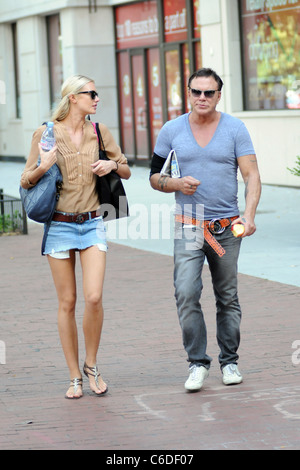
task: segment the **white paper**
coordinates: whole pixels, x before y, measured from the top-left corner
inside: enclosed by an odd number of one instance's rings
[[[180,171],[178,162],[175,150],[173,148],[169,153],[167,158],[160,173],[160,174],[164,176],[168,176],[174,178],[180,178]]]

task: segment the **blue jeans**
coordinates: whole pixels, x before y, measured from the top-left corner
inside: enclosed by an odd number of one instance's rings
[[[178,225],[175,231],[174,250],[174,277],[175,295],[180,326],[182,330],[183,344],[188,356],[189,365],[197,364],[209,369],[212,359],[207,354],[207,335],[205,322],[200,300],[203,287],[202,276],[203,265],[206,257],[210,269],[216,305],[217,340],[220,349],[219,360],[221,368],[230,363],[237,363],[238,357],[237,351],[240,343],[240,333],[241,311],[238,298],[237,285],[237,265],[241,242],[241,239],[233,236],[230,227],[227,227],[223,233],[214,236],[227,252],[223,257],[219,257],[206,241],[200,236],[197,247],[191,245],[191,231],[196,232],[202,229],[191,228],[185,229],[180,223],[180,229],[183,237],[178,237]]]

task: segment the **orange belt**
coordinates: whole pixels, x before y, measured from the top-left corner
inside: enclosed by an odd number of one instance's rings
[[[225,254],[225,250],[215,238],[212,234],[219,234],[223,232],[227,226],[231,225],[232,221],[238,218],[237,216],[231,218],[219,219],[206,220],[201,222],[200,220],[187,216],[180,214],[175,214],[175,221],[177,222],[199,226],[204,229],[204,238],[219,256],[221,257]]]

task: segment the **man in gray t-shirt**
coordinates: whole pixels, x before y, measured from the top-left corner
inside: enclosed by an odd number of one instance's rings
[[[188,92],[192,111],[166,123],[158,135],[151,166],[150,183],[153,188],[165,192],[175,192],[176,203],[174,253],[174,280],[177,309],[183,336],[183,343],[190,363],[189,377],[185,383],[185,388],[190,391],[200,390],[209,370],[211,359],[206,353],[207,343],[205,321],[199,300],[203,286],[201,275],[204,262],[207,258],[212,277],[217,309],[217,337],[220,350],[219,361],[223,376],[223,383],[227,385],[241,383],[242,377],[237,367],[241,313],[237,290],[237,267],[241,238],[234,237],[230,227],[236,224],[243,224],[244,230],[243,237],[252,235],[256,230],[254,219],[261,192],[260,180],[255,153],[251,139],[245,125],[238,119],[216,110],[221,94],[223,83],[220,77],[211,69],[200,69],[191,75],[188,84]],[[166,158],[171,150],[175,150],[180,172],[180,178],[165,176],[160,173]],[[237,197],[237,172],[239,168],[245,183],[245,211],[241,217],[239,213]],[[203,236],[196,236],[197,245],[189,243],[193,231],[202,231]]]

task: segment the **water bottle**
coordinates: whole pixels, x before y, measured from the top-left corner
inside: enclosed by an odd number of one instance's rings
[[[46,128],[42,134],[41,141],[40,141],[42,149],[47,152],[50,151],[55,144],[54,127],[53,128],[54,124],[53,122],[48,122]]]

